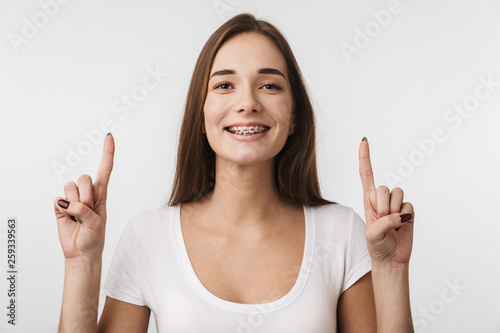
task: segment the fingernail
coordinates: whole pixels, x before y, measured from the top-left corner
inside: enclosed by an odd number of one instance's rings
[[[412,218],[412,214],[410,214],[406,213],[408,214],[403,214],[399,216],[401,224],[402,223],[404,223],[408,221]]]
[[[401,228],[399,227],[394,230],[397,231]]]
[[[109,132],[108,131],[107,136],[112,134],[110,133],[112,132]]]
[[[57,203],[58,203],[59,206],[65,209],[67,209],[69,206],[70,202],[63,199],[59,199]]]
[[[71,219],[75,222],[77,222],[77,219],[73,216],[70,215]]]
[[[367,141],[367,138],[365,137],[363,137],[362,141]]]

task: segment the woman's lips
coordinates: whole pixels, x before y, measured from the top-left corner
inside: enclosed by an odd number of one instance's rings
[[[249,142],[256,141],[266,136],[269,131],[269,130],[260,133],[248,135],[244,135],[240,134],[232,133],[227,129],[226,128],[224,132],[225,132],[229,135],[234,139],[241,142]]]

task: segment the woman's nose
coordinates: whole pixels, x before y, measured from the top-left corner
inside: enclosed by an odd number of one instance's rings
[[[249,85],[245,85],[245,86],[241,88],[240,92],[238,95],[237,109],[240,113],[242,111],[249,112],[262,112],[262,107],[260,103],[258,98],[257,93],[253,87]]]

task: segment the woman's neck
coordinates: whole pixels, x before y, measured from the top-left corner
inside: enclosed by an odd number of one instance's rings
[[[227,163],[219,162],[216,168],[216,178],[214,190],[206,198],[206,211],[214,217],[218,219],[225,225],[229,227],[234,226],[238,228],[248,226],[255,227],[262,226],[275,218],[283,209],[286,204],[281,200],[275,180],[274,175],[274,160],[269,162],[250,166],[240,166]]]

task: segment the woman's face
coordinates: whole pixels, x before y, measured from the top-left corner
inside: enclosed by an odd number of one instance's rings
[[[231,38],[223,44],[216,55],[210,74],[207,95],[204,106],[205,128],[208,142],[216,154],[217,159],[224,159],[240,165],[249,165],[271,160],[281,151],[293,126],[292,111],[292,99],[285,59],[275,44],[266,37],[256,33],[244,33]],[[266,132],[254,134],[263,130]]]

